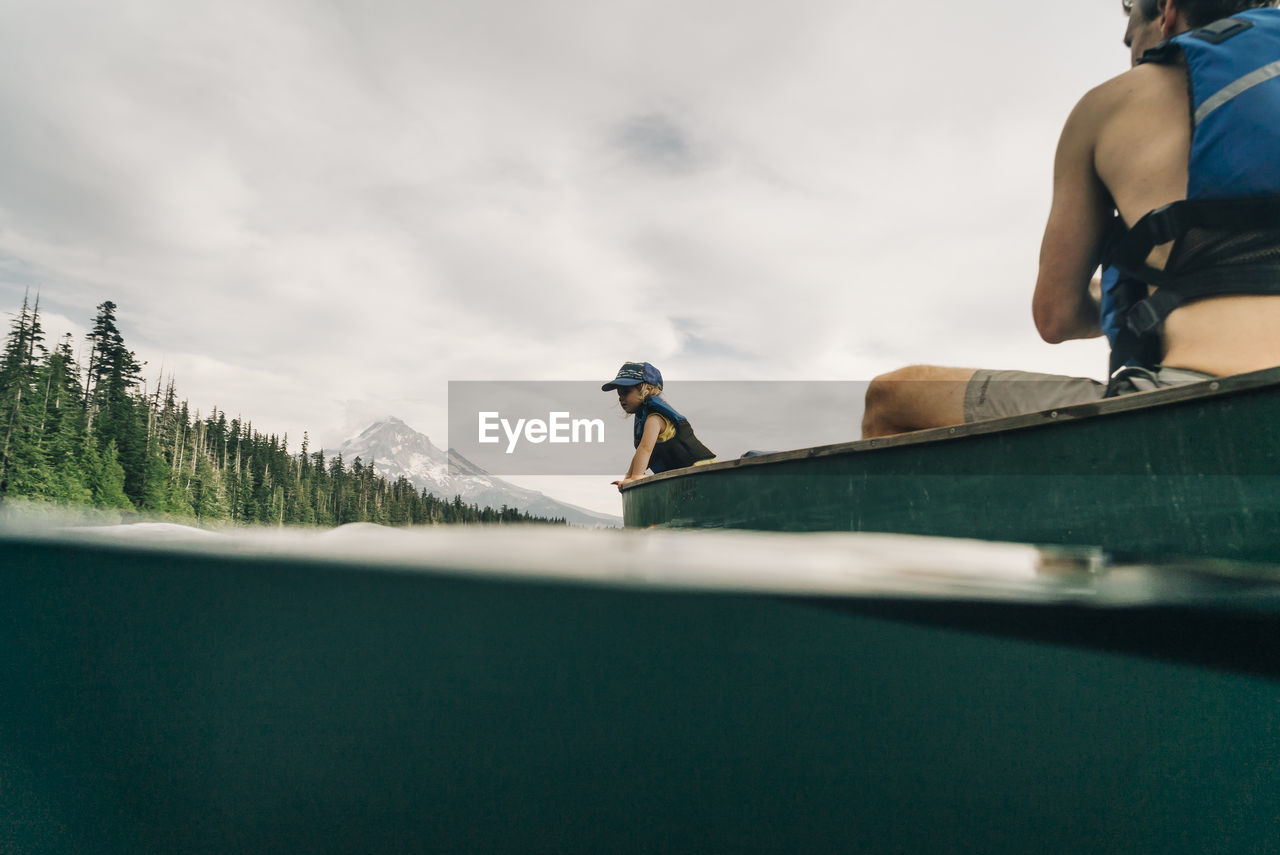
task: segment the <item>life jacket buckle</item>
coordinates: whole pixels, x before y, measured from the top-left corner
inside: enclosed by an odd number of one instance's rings
[[[1130,310],[1126,319],[1126,325],[1133,334],[1141,338],[1157,328],[1163,319],[1159,312],[1146,299],[1135,304]]]
[[[1162,206],[1149,212],[1145,218],[1147,231],[1153,248],[1177,239],[1187,232],[1187,224],[1181,214],[1183,206],[1176,202]]]

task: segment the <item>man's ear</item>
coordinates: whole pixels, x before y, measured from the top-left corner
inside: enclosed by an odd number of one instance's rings
[[[1157,16],[1160,21],[1162,38],[1168,38],[1189,29],[1184,15],[1179,5],[1179,0],[1158,0],[1157,9]]]

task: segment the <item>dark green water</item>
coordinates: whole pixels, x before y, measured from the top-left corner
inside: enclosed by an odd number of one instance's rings
[[[878,536],[470,529],[414,532],[359,528],[323,535],[203,534],[161,527],[39,532],[11,524],[0,546],[0,852],[1099,852],[1264,852],[1280,850],[1280,575],[1268,566],[1220,563],[1113,564],[1088,550],[1043,553],[1030,547]]]

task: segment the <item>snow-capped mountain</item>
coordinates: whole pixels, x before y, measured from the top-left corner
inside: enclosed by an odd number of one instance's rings
[[[538,491],[519,487],[490,474],[451,449],[447,454],[432,443],[427,436],[416,431],[398,418],[388,417],[369,426],[356,437],[346,440],[338,450],[347,466],[358,456],[364,465],[373,465],[376,473],[393,482],[402,475],[416,487],[446,500],[459,494],[466,503],[496,508],[506,505],[537,516],[564,517],[570,524],[589,526],[621,526],[621,519],[555,500]]]

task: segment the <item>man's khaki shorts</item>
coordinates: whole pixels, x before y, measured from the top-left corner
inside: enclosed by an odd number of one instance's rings
[[[1213,379],[1212,375],[1190,370],[1173,368],[1127,368],[1120,370],[1109,386],[1089,378],[1076,377],[1009,370],[978,370],[966,387],[964,401],[965,423],[982,420],[1030,413],[1122,395]]]

